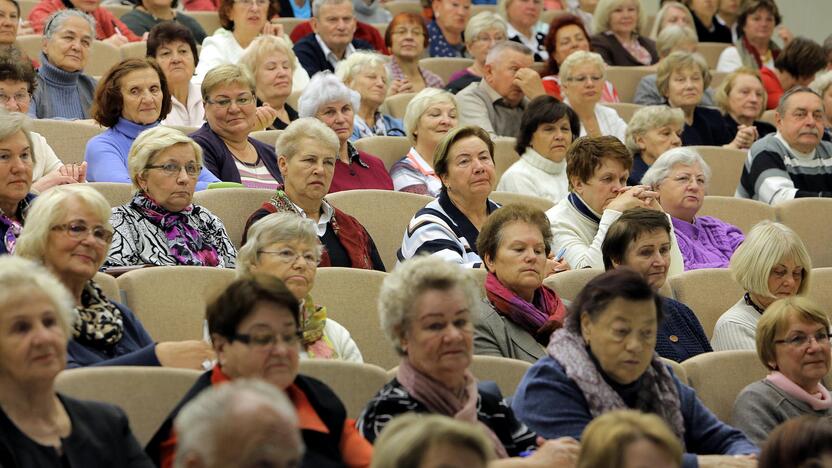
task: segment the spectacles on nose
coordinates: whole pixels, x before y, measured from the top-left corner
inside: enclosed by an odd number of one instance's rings
[[[252,95],[244,95],[238,97],[234,99],[223,98],[217,99],[208,99],[207,103],[215,105],[221,108],[228,109],[231,105],[233,101],[238,107],[242,107],[253,103],[254,99]]]
[[[248,334],[235,334],[230,337],[230,341],[238,341],[247,345],[253,348],[265,349],[273,346],[279,343],[291,348],[295,346],[303,339],[303,333],[300,329],[290,333],[277,334],[270,331],[258,331]]]
[[[165,176],[171,177],[178,176],[184,167],[186,175],[192,178],[197,177],[200,173],[202,168],[199,164],[193,163],[189,163],[184,166],[176,163],[166,163],[159,165],[149,165],[144,168],[147,169],[160,169]]]
[[[317,255],[311,252],[298,253],[290,249],[282,249],[277,251],[268,251],[262,250],[258,251],[258,254],[265,254],[274,256],[280,262],[288,264],[294,264],[298,258],[302,258],[307,265],[314,266],[318,265],[320,259]]]
[[[95,240],[103,244],[109,244],[114,234],[109,230],[100,225],[91,227],[83,223],[75,222],[68,223],[52,226],[51,230],[60,231],[64,231],[71,238],[77,240],[82,240],[87,238],[91,231]]]
[[[583,84],[589,81],[597,83],[602,81],[605,78],[601,75],[583,75],[575,77],[571,77],[567,80],[570,82],[574,82],[578,83]]]
[[[16,103],[21,104],[25,104],[29,103],[31,95],[27,92],[23,92],[17,93],[11,96],[0,92],[0,104],[6,104],[13,98]]]
[[[813,340],[820,345],[830,345],[830,337],[828,331],[822,330],[815,333],[814,335],[798,334],[793,337],[788,339],[778,340],[773,341],[776,344],[785,344],[794,348],[801,348],[806,346]]]
[[[235,5],[236,4],[240,4],[245,6],[248,7],[254,4],[259,7],[261,7],[269,4],[269,0],[234,0]]]

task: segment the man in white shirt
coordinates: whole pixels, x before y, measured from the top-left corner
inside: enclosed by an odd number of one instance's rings
[[[364,41],[353,39],[357,25],[354,15],[352,0],[321,0],[313,2],[311,25],[314,33],[306,36],[295,44],[294,51],[299,61],[311,78],[315,73],[326,70],[334,71],[339,61],[343,60],[357,49],[372,49],[372,45]]]

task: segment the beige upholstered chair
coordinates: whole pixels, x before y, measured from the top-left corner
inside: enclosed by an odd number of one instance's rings
[[[120,48],[121,54],[123,59],[132,58],[145,58],[147,51],[147,44],[144,40],[140,42],[128,43],[121,46]]]
[[[212,189],[196,192],[193,199],[194,203],[206,208],[222,220],[230,239],[238,250],[242,244],[242,238],[246,222],[251,215],[262,206],[264,202],[268,201],[274,192],[267,189],[237,188],[225,188],[223,189]]]
[[[132,184],[123,183],[101,182],[95,182],[87,184],[95,189],[107,199],[111,207],[115,207],[123,205],[127,203],[132,199],[134,191]]]
[[[493,191],[488,198],[502,205],[513,203],[517,203],[531,206],[539,209],[545,212],[556,204],[550,200],[532,195],[529,195],[512,192]]]
[[[720,54],[724,50],[732,45],[728,43],[704,42],[699,42],[697,45],[697,52],[705,58],[709,69],[713,70],[716,69]]]
[[[403,119],[407,106],[416,94],[417,93],[400,93],[386,98],[382,106],[383,107],[382,112],[388,114],[397,119]]]
[[[285,35],[290,36],[295,27],[303,23],[308,21],[308,19],[288,17],[283,18],[275,18],[274,21],[278,23],[283,25]],[[215,17],[218,14],[214,13]]]
[[[122,60],[122,56],[120,48],[99,40],[95,40],[90,50],[89,59],[83,73],[92,76],[103,76],[114,65]]]
[[[354,146],[358,149],[381,159],[385,166],[388,172],[393,165],[407,155],[412,145],[411,141],[407,137],[395,136],[373,136],[360,139],[354,142]]]
[[[732,197],[734,195],[740,179],[747,152],[725,148],[712,146],[693,146],[692,148],[698,152],[712,170],[712,175],[708,190],[708,195],[715,195]]]
[[[372,398],[388,381],[386,370],[377,365],[325,359],[305,359],[300,362],[300,374],[310,376],[322,381],[330,387],[341,400],[347,411],[347,417],[356,419]]]
[[[99,272],[94,275],[93,279],[97,285],[101,288],[107,298],[115,302],[121,302],[121,298],[120,289],[116,278],[108,274],[101,272]]]
[[[632,103],[637,86],[643,77],[650,74],[656,73],[655,67],[645,67],[635,66],[631,67],[621,66],[613,66],[607,68],[606,75],[606,79],[614,85],[622,103]]]
[[[686,371],[689,384],[696,392],[698,397],[706,407],[710,409],[721,421],[730,424],[733,406],[737,396],[746,386],[765,377],[768,373],[754,350],[733,350],[704,353],[684,361],[681,365]]]
[[[832,288],[828,287],[832,284],[832,268],[827,267],[821,268],[813,268],[811,275],[811,280],[807,296],[818,304],[822,310],[828,311],[832,310]]]
[[[140,445],[145,445],[202,373],[194,370],[153,367],[127,366],[111,366],[109,367],[93,367],[65,370],[58,375],[54,386],[57,391],[75,398],[100,401],[117,405],[127,414],[131,428]]]
[[[159,342],[166,341],[199,340],[205,337],[204,325],[206,306],[226,288],[235,278],[235,271],[231,269],[189,266],[166,266],[139,269],[128,272],[118,278],[119,288],[123,290],[127,305],[137,316],[153,339]]]
[[[397,261],[397,251],[401,247],[404,234],[411,219],[416,212],[434,199],[432,197],[403,192],[395,192],[380,190],[352,190],[334,193],[325,198],[336,207],[357,219],[365,228],[373,239],[386,269],[391,272]]]
[[[752,200],[727,196],[710,195],[705,197],[704,203],[698,214],[702,216],[711,216],[736,226],[741,229],[744,233],[748,233],[755,224],[765,219],[774,220],[776,216],[774,208],[767,204]]]
[[[630,103],[626,102],[621,102],[619,103],[604,103],[603,105],[610,108],[614,109],[625,122],[629,123],[630,120],[635,113],[644,106],[637,104]]]
[[[775,205],[776,216],[781,222],[795,230],[807,247],[812,260],[813,267],[832,267],[832,232],[829,228],[829,222],[832,218],[832,200],[825,198],[799,198]]]
[[[744,291],[733,279],[729,269],[701,269],[686,271],[668,279],[676,299],[691,308],[699,320],[708,338],[712,337],[715,325],[719,317],[743,297]]]
[[[447,84],[451,75],[460,70],[467,68],[473,64],[473,60],[468,58],[448,57],[430,57],[428,58],[424,58],[419,61],[419,66],[438,75]]]
[[[388,10],[394,17],[400,13],[412,13],[421,16],[422,8],[421,3],[408,0],[394,0],[384,3],[382,6]]]
[[[95,123],[63,120],[43,119],[32,119],[32,130],[42,135],[50,144],[63,164],[80,163],[84,162],[85,149],[88,142],[91,138],[106,130]]]
[[[596,276],[604,272],[601,269],[587,268],[585,269],[571,270],[555,274],[550,276],[544,280],[544,284],[555,291],[562,298],[569,301],[574,301],[578,294],[589,281]]]
[[[259,131],[251,132],[250,137],[251,137],[263,143],[265,143],[271,146],[275,146],[276,141],[278,136],[281,132],[281,130],[263,130]]]
[[[380,326],[380,320],[377,308],[377,300],[382,282],[387,274],[372,270],[332,267],[318,269],[313,289],[311,294],[315,302],[326,307],[328,316],[347,328],[362,354],[365,362],[387,369],[396,365],[399,359],[391,344],[386,340]]]
[[[513,395],[519,383],[531,364],[525,361],[495,356],[485,356],[475,355],[471,364],[470,369],[474,376],[479,380],[493,381],[496,382],[502,394],[506,396]]]
[[[516,139],[512,137],[498,137],[493,138],[494,148],[494,162],[497,179],[494,184],[498,183],[501,176],[512,164],[519,160],[520,156],[515,150]]]
[[[20,17],[25,19],[34,8],[40,1],[34,0],[21,0],[17,3],[19,3],[21,12],[20,13]]]
[[[775,118],[776,112],[774,109],[770,109],[763,112],[763,113],[759,120],[768,123],[772,125],[776,125],[776,120]]]
[[[218,13],[215,11],[188,11],[187,15],[191,17],[200,24],[207,35],[212,35],[217,29],[221,28],[221,25]],[[290,34],[290,30],[284,29],[285,34]]]
[[[675,375],[682,383],[686,384],[688,383],[686,371],[685,370],[681,363],[662,357],[658,357],[661,361],[669,365]]]

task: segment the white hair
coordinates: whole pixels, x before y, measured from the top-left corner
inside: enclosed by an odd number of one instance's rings
[[[22,300],[31,300],[37,292],[46,297],[56,309],[63,331],[69,336],[70,330],[76,319],[75,302],[65,286],[43,266],[21,256],[3,255],[0,259],[0,310],[5,310],[9,304]]]
[[[359,93],[349,88],[336,76],[328,71],[323,71],[314,75],[304,89],[298,101],[298,111],[299,117],[315,117],[320,107],[328,103],[338,101],[345,101],[351,103],[355,112],[357,112],[360,106],[360,97]]]
[[[711,169],[700,155],[693,149],[682,147],[669,149],[656,159],[656,160],[645,173],[641,180],[641,184],[657,187],[668,177],[673,168],[677,165],[683,165],[690,166],[698,164],[701,168],[704,174],[706,188],[709,183],[711,178]]]
[[[419,92],[411,99],[406,108],[403,121],[406,134],[415,146],[416,140],[415,132],[419,125],[419,121],[424,113],[433,105],[442,102],[450,103],[458,110],[458,104],[455,96],[451,93],[442,89],[428,87]]]
[[[487,54],[485,64],[492,64],[502,57],[506,51],[510,50],[527,56],[533,56],[533,51],[523,44],[509,40],[505,40],[495,44]]]
[[[576,51],[569,55],[560,66],[559,76],[560,75],[561,82],[568,81],[572,76],[572,71],[576,66],[587,63],[594,65],[599,69],[602,75],[605,75],[606,69],[606,65],[601,55],[595,52],[581,51]]]

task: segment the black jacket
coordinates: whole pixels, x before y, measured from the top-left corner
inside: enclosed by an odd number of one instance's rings
[[[315,34],[309,34],[295,44],[293,49],[300,63],[307,72],[310,77],[321,71],[328,70],[334,73],[334,69],[325,56],[323,51],[317,41]],[[356,49],[361,49],[374,50],[370,43],[357,39],[353,39],[352,44]]]

